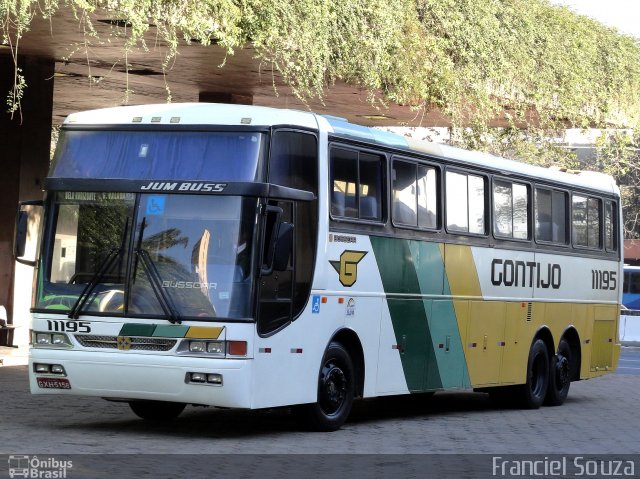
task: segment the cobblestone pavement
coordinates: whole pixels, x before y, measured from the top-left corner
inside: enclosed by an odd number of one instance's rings
[[[640,376],[618,374],[572,384],[568,400],[563,406],[532,411],[498,408],[483,394],[467,392],[443,392],[431,397],[418,396],[374,399],[356,403],[350,421],[339,431],[332,433],[314,433],[303,431],[287,409],[256,411],[221,410],[189,406],[177,420],[164,424],[148,424],[137,418],[126,404],[109,402],[94,398],[54,396],[31,396],[28,390],[26,366],[0,367],[0,454],[291,454],[451,454],[636,454],[640,452],[640,421],[639,416]]]

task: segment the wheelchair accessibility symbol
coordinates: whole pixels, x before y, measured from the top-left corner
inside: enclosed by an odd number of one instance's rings
[[[152,195],[148,197],[147,201],[146,214],[149,215],[163,215],[165,210],[165,197],[157,195]]]
[[[319,314],[320,312],[320,296],[313,296],[312,299],[312,314]]]

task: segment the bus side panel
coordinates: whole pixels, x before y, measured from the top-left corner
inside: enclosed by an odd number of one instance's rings
[[[591,372],[596,374],[605,371],[613,370],[617,365],[620,348],[615,346],[618,327],[618,311],[617,307],[607,306],[596,306],[594,312],[594,319],[591,361]]]
[[[372,237],[371,241],[382,279],[389,309],[393,334],[380,339],[380,360],[382,365],[386,356],[399,355],[401,360],[408,390],[417,392],[452,387],[464,387],[468,385],[468,376],[457,319],[453,302],[450,297],[442,298],[444,289],[450,290],[445,280],[442,250],[437,244],[403,239]],[[378,392],[384,394],[405,392],[394,385],[379,381]],[[383,330],[390,326],[383,324]],[[388,343],[393,337],[393,343]]]
[[[489,380],[487,375],[499,374],[499,362],[495,371],[490,370],[486,363],[487,357],[492,356],[494,362],[498,360],[496,351],[498,346],[489,345],[488,336],[485,344],[485,330],[489,325],[483,321],[490,318],[492,314],[481,305],[482,294],[477,269],[477,265],[470,247],[464,245],[446,244],[441,246],[446,273],[446,288],[451,296],[455,307],[456,317],[468,373],[469,382],[468,386],[476,386]],[[491,332],[492,342],[497,341],[495,337],[499,332],[499,324],[494,324]],[[504,331],[503,313],[500,319],[502,323],[502,334]]]
[[[362,347],[365,360],[364,383],[364,397],[375,395],[378,372],[378,350],[381,336],[385,336],[385,328],[381,326],[381,318],[389,318],[389,313],[381,293],[382,288],[379,271],[367,236],[353,236],[354,243],[329,242],[326,260],[331,266],[327,269],[326,290],[314,290],[302,314],[292,323],[274,334],[263,338],[256,336],[252,407],[259,408],[316,402],[319,373],[325,349],[334,336],[342,330],[354,331]],[[390,358],[380,363],[385,370],[381,377],[403,378],[401,364],[396,352],[396,358]],[[402,384],[406,392],[406,384],[403,379]]]
[[[505,303],[493,301],[470,301],[470,318],[466,348],[468,365],[469,363],[473,387],[495,385],[500,382],[502,360],[505,347]]]
[[[505,341],[506,345],[502,361],[500,381],[503,384],[523,384],[526,380],[526,369],[530,345],[530,340],[535,332],[535,326],[532,318],[534,309],[534,305],[530,302],[506,302],[505,323]]]
[[[444,249],[443,245],[411,240],[409,243],[419,282],[421,293],[435,299],[425,299],[425,308],[428,312],[428,325],[435,354],[435,361],[430,361],[427,365],[427,389],[432,389],[438,387],[445,389],[454,388],[466,388],[470,385],[463,345],[454,305],[451,297],[450,286],[445,272]],[[439,378],[440,384],[434,384],[434,378]],[[442,295],[447,296],[446,300]]]

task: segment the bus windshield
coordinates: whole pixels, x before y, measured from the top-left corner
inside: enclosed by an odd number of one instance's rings
[[[43,258],[44,263],[35,308],[50,311],[86,313],[174,319],[219,317],[248,320],[252,315],[253,241],[258,199],[233,196],[175,195],[144,194],[137,197],[133,193],[57,192],[52,206],[53,223]]]
[[[52,178],[93,178],[194,180],[239,181],[260,181],[262,160],[266,135],[256,132],[219,132],[161,131],[62,130],[50,176]]]

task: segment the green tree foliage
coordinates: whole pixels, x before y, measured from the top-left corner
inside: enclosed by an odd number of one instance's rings
[[[214,43],[232,55],[235,50],[251,44],[258,58],[278,71],[297,97],[304,101],[322,97],[335,81],[344,81],[368,91],[373,104],[381,107],[392,101],[425,111],[437,108],[451,119],[452,143],[542,165],[574,166],[576,158],[547,140],[559,129],[569,127],[640,127],[640,47],[635,39],[562,7],[553,6],[546,0],[117,0],[0,0],[0,40],[11,47],[15,59],[21,41],[35,17],[51,18],[55,36],[55,12],[71,8],[89,37],[98,35],[90,20],[97,11],[128,22],[124,28],[114,28],[113,34],[126,37],[125,53],[134,47],[146,48],[145,36],[162,40],[169,46],[162,67],[167,72],[181,45],[196,40],[205,45]],[[16,67],[14,87],[8,98],[8,111],[17,112],[23,94],[29,94],[20,72]],[[603,157],[599,167],[618,175],[623,171]],[[498,130],[488,128],[498,117],[509,126]]]
[[[90,34],[95,34],[90,15],[100,9],[116,19],[126,19],[126,48],[144,46],[144,34],[153,34],[170,45],[163,67],[168,70],[180,44],[195,39],[205,45],[214,42],[232,54],[235,49],[252,44],[259,58],[273,65],[301,99],[322,98],[327,86],[340,79],[370,91],[372,100],[383,103],[391,101],[427,109],[437,107],[449,115],[455,125],[484,125],[498,114],[520,126],[533,122],[549,127],[560,121],[577,126],[615,124],[635,125],[640,119],[640,49],[635,40],[564,8],[552,6],[543,0],[181,0],[0,0],[0,37],[15,50],[35,16],[49,18],[60,9],[72,9]],[[20,83],[12,104],[19,100]],[[55,17],[51,28],[55,36]]]
[[[640,130],[618,130],[616,131],[603,131],[596,143],[597,155],[592,164],[586,166],[597,171],[602,171],[615,177],[618,181],[621,191],[625,238],[640,239]]]

